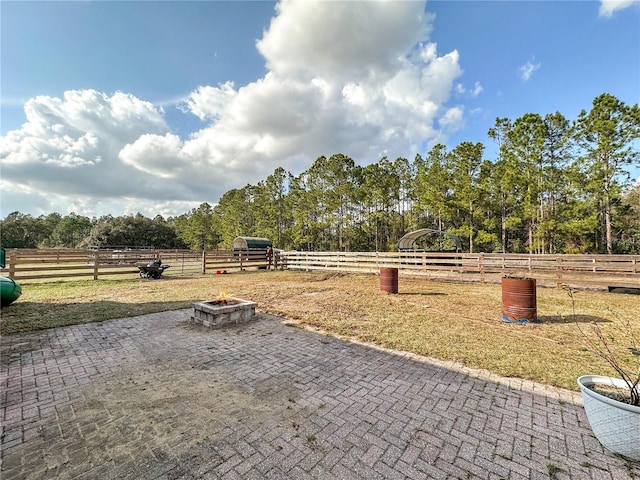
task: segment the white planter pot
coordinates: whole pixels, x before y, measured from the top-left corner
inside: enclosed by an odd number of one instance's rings
[[[585,375],[578,378],[578,384],[581,390],[586,414],[590,425],[596,437],[605,448],[632,460],[640,461],[640,407],[620,402],[590,390],[587,386],[601,384],[624,388],[628,388],[625,382],[620,379],[596,375]]]

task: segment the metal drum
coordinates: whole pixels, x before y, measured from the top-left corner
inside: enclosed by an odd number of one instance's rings
[[[396,294],[398,293],[398,268],[380,268],[380,289],[389,293]]]
[[[522,323],[538,321],[537,314],[536,280],[528,278],[518,278],[502,277],[502,319],[508,322],[518,322]]]

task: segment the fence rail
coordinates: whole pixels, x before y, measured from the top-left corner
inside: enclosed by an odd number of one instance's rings
[[[105,276],[118,275],[128,277],[139,274],[138,265],[145,265],[153,260],[161,259],[163,264],[172,266],[164,271],[163,276],[179,276],[193,274],[213,273],[225,271],[229,272],[247,269],[265,268],[269,265],[265,250],[240,251],[225,250],[211,251],[175,250],[110,250],[46,249],[12,249],[6,251],[6,266],[0,271],[0,275],[7,276],[22,282],[46,279],[67,279],[71,280],[86,279],[96,280]]]
[[[555,286],[566,284],[582,288],[604,289],[622,287],[640,288],[640,256],[635,255],[552,255],[443,253],[421,252],[373,252],[369,253],[339,252],[283,252],[283,260],[289,270],[330,270],[357,273],[377,273],[381,267],[398,267],[400,276],[419,276],[436,279],[490,283],[499,283],[502,276],[524,276],[536,278],[538,284],[545,286]]]
[[[567,284],[581,288],[605,289],[613,287],[640,288],[640,255],[554,255],[441,253],[423,252],[316,252],[276,251],[273,258],[274,268],[313,271],[334,271],[371,274],[377,274],[382,267],[397,267],[400,275],[453,281],[498,283],[502,276],[526,276],[536,278],[539,285],[552,286]],[[128,277],[139,274],[138,266],[159,258],[167,265],[172,265],[162,276],[179,276],[193,274],[205,274],[264,268],[269,266],[265,250],[236,251],[230,250],[203,251],[181,250],[125,250],[13,249],[6,252],[6,266],[0,274],[22,281],[45,279],[96,279],[116,275]]]

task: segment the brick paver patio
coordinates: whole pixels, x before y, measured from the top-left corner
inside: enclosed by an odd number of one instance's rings
[[[2,479],[44,478],[131,479],[216,478],[235,479],[475,479],[626,479],[640,476],[640,467],[603,450],[590,431],[578,394],[515,379],[507,379],[447,363],[345,341],[283,324],[282,319],[260,313],[256,322],[215,331],[189,323],[190,311],[184,310],[57,329],[2,338],[1,372],[2,404]]]

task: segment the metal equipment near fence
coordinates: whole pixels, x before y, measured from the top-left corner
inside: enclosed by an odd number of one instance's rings
[[[164,271],[170,267],[170,265],[162,265],[162,260],[158,259],[148,263],[147,265],[137,265],[140,272],[139,274],[141,278],[159,279]]]

